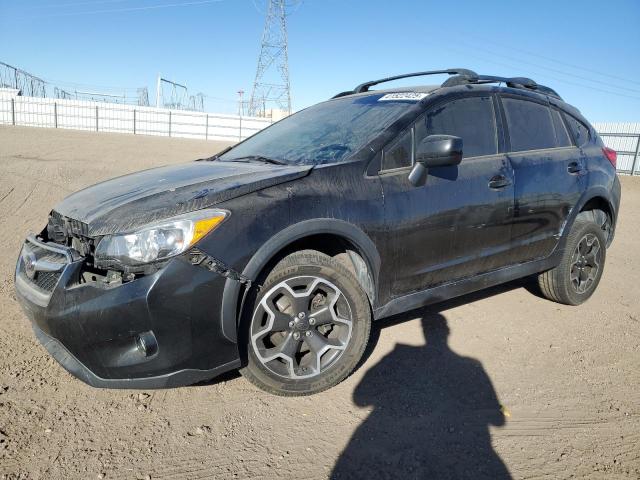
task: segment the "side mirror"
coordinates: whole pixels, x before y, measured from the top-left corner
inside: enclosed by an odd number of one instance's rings
[[[459,137],[447,135],[431,135],[424,138],[416,148],[415,157],[417,161],[409,175],[409,181],[415,186],[420,186],[425,184],[429,167],[452,166],[461,163],[463,146],[463,140]]]
[[[447,135],[428,135],[416,148],[416,162],[420,162],[427,168],[431,167],[448,166],[457,165],[461,162],[463,149],[463,140],[459,137]]]

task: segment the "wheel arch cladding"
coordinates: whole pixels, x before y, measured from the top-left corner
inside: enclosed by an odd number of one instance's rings
[[[566,238],[578,216],[587,212],[602,211],[606,216],[606,221],[607,248],[613,239],[612,233],[615,225],[617,213],[606,189],[602,187],[596,187],[585,192],[577,204],[572,210],[565,223],[562,230],[563,248]],[[602,219],[593,213],[591,219],[597,223]],[[606,226],[603,222],[600,226]]]
[[[373,307],[377,296],[378,276],[380,268],[380,256],[374,243],[361,229],[350,223],[337,219],[311,219],[289,226],[272,237],[259,248],[246,265],[242,274],[255,282],[260,281],[276,263],[288,254],[298,250],[313,249],[332,256],[345,252],[352,265],[347,264],[358,280]],[[224,289],[222,303],[222,332],[227,339],[237,343],[238,325],[241,316],[246,289],[236,281],[227,280]],[[366,267],[366,274],[362,272],[362,267]]]

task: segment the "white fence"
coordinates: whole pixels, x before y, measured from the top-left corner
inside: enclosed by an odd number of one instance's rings
[[[602,122],[600,123],[594,123],[594,127],[597,131],[607,146],[617,151],[618,155],[617,166],[618,172],[632,175],[640,173],[640,123],[620,123]]]
[[[0,88],[0,124],[96,131],[231,141],[241,141],[271,124],[271,120],[266,118],[250,117],[158,108],[89,101],[18,96],[16,90]],[[595,123],[594,126],[607,146],[618,152],[618,172],[626,174],[640,174],[640,123]]]
[[[89,101],[17,96],[15,90],[0,89],[0,124],[109,132],[218,140],[239,141],[250,136],[271,124],[271,119],[158,108]]]

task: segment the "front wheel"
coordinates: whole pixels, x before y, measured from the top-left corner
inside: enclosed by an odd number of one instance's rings
[[[310,395],[327,389],[339,383],[353,371],[362,357],[369,337],[371,321],[371,311],[368,299],[353,274],[338,260],[316,251],[306,250],[291,254],[278,263],[269,274],[254,303],[248,330],[247,366],[240,371],[247,379],[260,388],[271,393],[287,396]]]
[[[586,301],[594,292],[602,276],[606,255],[606,238],[601,227],[592,221],[585,219],[577,218],[569,233],[561,262],[557,267],[538,275],[538,284],[544,296],[550,300],[569,305],[578,305]]]

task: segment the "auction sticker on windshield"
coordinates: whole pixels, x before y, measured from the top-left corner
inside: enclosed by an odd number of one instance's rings
[[[379,98],[378,101],[419,101],[423,99],[429,95],[428,93],[406,92],[401,92],[397,93],[393,93],[387,94]]]

